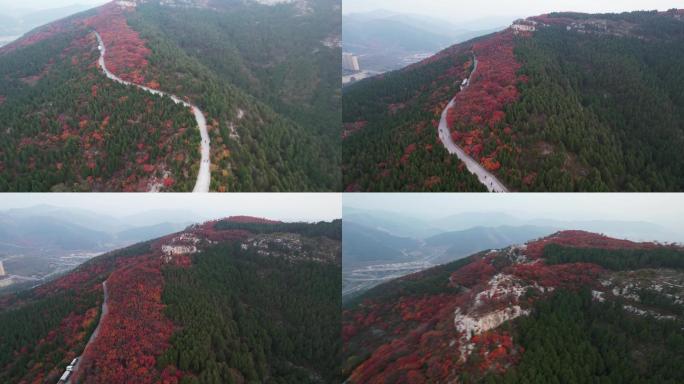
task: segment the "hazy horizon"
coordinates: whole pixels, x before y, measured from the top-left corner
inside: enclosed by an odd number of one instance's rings
[[[492,194],[470,193],[447,194],[439,193],[423,194],[403,193],[401,194],[344,194],[343,199],[343,210],[352,208],[397,213],[427,221],[465,213],[499,213],[508,214],[522,220],[552,219],[562,221],[615,221],[644,222],[658,225],[676,235],[680,242],[684,242],[684,224],[681,219],[684,215],[684,195],[676,194],[653,194],[649,193],[631,194],[591,194],[581,193],[513,194]],[[492,223],[493,228],[498,223]]]
[[[11,0],[0,0],[0,9],[1,7],[0,15],[9,10],[32,10],[36,11],[61,8],[76,5],[91,6],[93,7],[107,3],[112,0],[25,0],[21,1]]]
[[[341,218],[341,199],[338,193],[276,193],[190,194],[175,193],[161,194],[131,194],[109,193],[85,194],[72,193],[58,194],[50,193],[38,194],[12,193],[3,195],[0,204],[0,212],[17,208],[29,208],[41,205],[47,205],[70,209],[81,209],[118,218],[144,213],[154,213],[154,211],[186,211],[194,215],[187,221],[216,219],[233,215],[248,215],[286,221],[329,221]]]
[[[605,0],[600,2],[588,0],[558,1],[532,0],[522,0],[514,2],[503,0],[490,0],[473,3],[468,3],[466,7],[461,3],[445,0],[426,0],[418,1],[406,0],[402,1],[392,0],[343,0],[343,14],[362,13],[383,10],[388,10],[394,12],[427,16],[448,21],[454,23],[489,18],[512,18],[527,17],[557,11],[571,11],[589,13],[609,13],[656,9],[662,11],[673,8],[684,7],[680,1],[664,0]]]

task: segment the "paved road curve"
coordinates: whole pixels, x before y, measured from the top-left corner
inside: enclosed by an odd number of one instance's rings
[[[99,333],[100,327],[104,319],[108,313],[108,295],[107,284],[106,280],[103,284],[104,298],[102,306],[101,315],[98,324],[93,332],[90,337],[77,363],[74,367],[71,375],[69,379],[65,384],[70,384],[74,383],[73,378],[77,376],[77,372],[83,361],[83,357],[88,348],[94,341]]]
[[[447,112],[455,103],[455,97],[449,103],[442,113],[438,129],[440,139],[449,153],[454,154],[465,164],[469,172],[477,176],[478,180],[487,187],[489,192],[508,192],[508,190],[494,175],[489,172],[453,141],[447,122]],[[466,88],[468,87],[477,68],[477,59],[474,57],[474,68],[469,78]]]
[[[95,31],[98,41],[100,53],[99,64],[106,76],[110,79],[121,84],[135,86],[152,94],[162,96],[168,96],[177,104],[181,104],[191,109],[196,119],[201,136],[201,161],[198,175],[193,192],[196,193],[209,192],[211,180],[210,169],[210,140],[207,129],[205,117],[203,113],[198,107],[183,100],[176,96],[141,85],[131,83],[121,79],[106,69],[105,58],[106,48],[102,39],[98,32]]]

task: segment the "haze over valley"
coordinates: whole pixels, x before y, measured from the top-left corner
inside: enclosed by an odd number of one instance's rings
[[[0,260],[3,264],[5,272],[11,279],[3,281],[3,290],[14,290],[41,284],[73,269],[87,260],[106,252],[182,229],[193,222],[193,217],[172,210],[165,212],[150,212],[128,217],[115,217],[87,210],[44,205],[39,205],[26,208],[0,210]]]
[[[684,242],[684,229],[674,216],[674,212],[649,218],[641,217],[635,212],[620,218],[610,218],[603,214],[591,213],[588,209],[592,204],[569,194],[557,198],[575,210],[571,213],[564,209],[557,213],[544,212],[543,207],[553,207],[553,197],[540,197],[536,209],[493,212],[488,206],[497,199],[464,195],[428,195],[412,201],[412,210],[399,212],[391,204],[405,201],[408,197],[396,196],[379,206],[372,197],[344,197],[343,222],[343,296],[346,300],[381,283],[462,258],[483,250],[498,249],[520,244],[564,230],[580,230],[606,234],[613,237],[641,241],[648,239],[664,242]],[[536,197],[520,197],[516,206],[521,207],[534,201]],[[624,206],[625,202],[618,198],[615,204]],[[641,195],[646,202],[650,199],[645,195]],[[478,206],[487,210],[477,211]],[[419,212],[419,208],[426,208],[423,212]],[[501,202],[512,201],[502,198]]]

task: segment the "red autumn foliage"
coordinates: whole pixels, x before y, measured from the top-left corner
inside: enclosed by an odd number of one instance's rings
[[[459,269],[453,273],[450,278],[450,283],[453,285],[458,285],[470,288],[484,281],[488,281],[491,277],[495,275],[497,271],[491,263],[490,258],[483,257]]]
[[[523,178],[523,183],[528,186],[533,184],[537,176],[537,174],[538,173],[534,172],[527,175]]]
[[[559,17],[557,16],[553,17],[548,14],[543,14],[541,15],[527,18],[530,20],[536,21],[536,22],[548,25],[566,26],[572,24],[575,20],[569,18]]]
[[[643,242],[639,243],[626,240],[612,238],[599,234],[576,230],[569,230],[567,231],[561,231],[542,239],[528,243],[526,255],[534,259],[540,258],[543,254],[543,248],[549,244],[557,244],[567,246],[585,248],[622,249],[652,249],[659,246],[651,242]]]
[[[107,280],[109,295],[109,315],[100,323],[100,332],[95,340],[86,351],[83,357],[83,374],[86,382],[98,383],[111,382],[126,382],[132,375],[138,383],[153,383],[158,381],[159,375],[155,366],[157,356],[169,346],[168,340],[173,332],[173,324],[164,317],[161,299],[163,280],[160,269],[161,261],[156,254],[137,256],[130,265],[118,269],[111,274]]]
[[[500,163],[493,158],[491,157],[486,157],[481,159],[481,162],[484,167],[489,171],[495,171],[499,169],[501,167]]]
[[[160,84],[157,81],[153,80],[149,82],[146,85],[148,88],[157,90],[158,89],[160,88]]]
[[[108,70],[125,80],[138,84],[145,84],[144,71],[148,65],[148,58],[151,52],[137,32],[128,25],[125,14],[130,11],[120,7],[112,2],[98,8],[98,14],[84,21],[85,25],[94,29],[100,34],[106,47],[105,62]]]
[[[508,252],[493,252],[477,257],[451,274],[448,285],[468,288],[456,294],[406,294],[390,300],[378,300],[368,299],[354,309],[342,312],[344,348],[351,355],[368,354],[368,358],[353,369],[349,376],[349,383],[455,382],[466,372],[476,378],[491,372],[503,372],[519,362],[525,350],[515,344],[510,335],[499,328],[475,335],[468,340],[473,354],[464,361],[459,360],[463,334],[456,332],[454,325],[454,312],[456,308],[475,316],[516,304],[528,309],[538,300],[548,296],[552,290],[541,290],[541,295],[522,299],[507,291],[507,284],[572,289],[583,287],[597,287],[604,270],[598,265],[587,263],[572,263],[547,266],[543,260],[528,262],[513,261]],[[657,246],[651,243],[635,243],[580,231],[564,231],[538,241],[532,242],[522,252],[527,256],[539,251],[535,244],[561,243],[584,247],[639,248]],[[417,281],[435,276],[435,270],[427,270],[401,278],[406,281]],[[500,273],[506,280],[496,279],[496,286],[490,284],[492,277]],[[491,293],[481,295],[486,290]]]
[[[205,238],[212,241],[228,241],[243,240],[253,236],[253,233],[249,231],[240,229],[220,230],[216,229],[217,220],[209,221],[200,225],[196,225],[187,230],[201,238]],[[235,216],[240,220],[246,220],[250,219],[271,221],[273,223],[281,223],[279,222],[273,221],[266,219],[253,218],[246,216]],[[250,221],[242,221],[246,223]]]
[[[603,273],[603,269],[599,265],[588,263],[575,263],[569,264],[547,265],[542,262],[531,264],[522,264],[514,265],[512,269],[512,273],[523,280],[529,282],[535,282],[544,287],[561,287],[571,289],[583,286],[592,286],[596,282],[598,277]]]
[[[239,223],[243,223],[266,224],[282,224],[282,221],[272,220],[264,218],[255,217],[249,216],[232,216],[225,219],[226,221]]]
[[[394,310],[400,312],[403,321],[426,321],[432,318],[444,308],[449,302],[446,295],[437,295],[420,298],[410,297],[402,297],[396,305]]]
[[[474,344],[479,356],[479,363],[476,368],[480,372],[488,372],[493,370],[501,373],[505,371],[507,367],[518,362],[520,357],[513,344],[512,337],[506,332],[500,332],[493,330],[482,334],[473,336],[471,340]]]
[[[426,383],[426,379],[425,378],[420,371],[414,370],[412,370],[407,373],[407,384],[419,384]]]
[[[400,163],[404,165],[407,163],[410,156],[417,148],[416,144],[414,143],[411,144],[405,148],[404,153],[400,160]]]
[[[468,154],[477,159],[490,171],[496,171],[502,166],[496,159],[496,154],[503,149],[502,141],[496,136],[502,133],[509,135],[513,133],[511,127],[506,127],[502,130],[496,129],[487,137],[482,136],[482,130],[486,127],[494,129],[504,122],[505,118],[504,107],[516,101],[519,96],[516,83],[526,80],[516,74],[521,65],[517,62],[514,53],[514,35],[512,31],[507,30],[493,37],[474,44],[472,50],[478,61],[477,69],[471,78],[470,85],[455,96],[455,105],[447,111],[447,124],[452,130],[452,137],[464,150]],[[485,157],[481,157],[485,141],[493,142],[497,145],[497,149]],[[469,129],[469,131],[456,131],[455,129]]]
[[[463,91],[457,94],[453,113],[449,114],[449,126],[453,126],[456,119],[461,123],[467,125],[475,125],[486,124],[493,127],[504,118],[503,107],[507,104],[514,102],[518,96],[516,84],[519,80],[516,74],[521,65],[516,61],[513,51],[514,45],[514,34],[510,31],[505,31],[491,38],[476,43],[473,47],[473,51],[478,60],[478,66],[469,86]]]
[[[437,185],[439,185],[441,182],[441,178],[437,176],[430,176],[432,177],[428,177],[424,182],[424,188],[426,189],[430,189]]]
[[[346,123],[343,125],[342,138],[343,139],[347,138],[348,137],[352,134],[362,129],[367,125],[367,121],[359,121],[351,123]]]

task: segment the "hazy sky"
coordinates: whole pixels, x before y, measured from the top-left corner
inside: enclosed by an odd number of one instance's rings
[[[455,194],[402,194],[344,194],[343,199],[344,206],[374,210],[383,210],[401,213],[420,218],[437,218],[465,212],[504,212],[523,218],[552,218],[560,220],[607,220],[646,221],[654,223],[680,226],[684,224],[684,194],[664,194],[656,193],[634,194],[621,193],[611,194],[604,193],[598,194],[569,193],[565,194],[548,193],[544,194],[530,194],[526,193],[506,194],[459,193]]]
[[[14,0],[0,0],[0,14],[2,14],[3,10],[16,9],[34,9],[39,10],[57,8],[77,4],[93,6],[104,4],[110,0],[20,0],[22,1]]]
[[[363,12],[380,9],[391,10],[396,12],[422,14],[455,22],[489,17],[508,16],[531,16],[556,11],[575,11],[591,13],[602,12],[617,12],[649,9],[647,10],[657,9],[664,10],[678,7],[683,9],[684,3],[680,0],[490,0],[470,1],[438,0],[343,0],[343,13]]]
[[[44,204],[62,207],[75,207],[119,217],[155,210],[169,210],[190,211],[200,218],[207,219],[221,218],[232,215],[248,215],[288,221],[316,221],[337,219],[341,217],[341,198],[339,194],[327,193],[299,194],[280,193],[212,194],[106,194],[102,193],[64,194],[51,193],[39,194],[19,193],[15,194],[3,194],[0,198],[0,210],[27,207]]]

